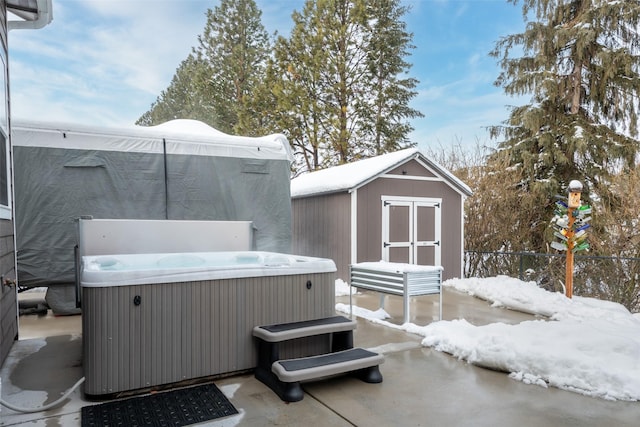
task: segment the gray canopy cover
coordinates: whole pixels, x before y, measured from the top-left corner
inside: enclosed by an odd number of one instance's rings
[[[77,240],[77,217],[88,216],[98,219],[148,219],[253,221],[254,250],[290,253],[291,238],[290,167],[291,153],[285,136],[277,134],[258,138],[234,136],[224,134],[202,123],[189,120],[176,120],[158,126],[112,129],[60,124],[19,122],[12,125],[15,189],[14,193],[18,278],[21,287],[64,285],[75,283],[74,250]]]

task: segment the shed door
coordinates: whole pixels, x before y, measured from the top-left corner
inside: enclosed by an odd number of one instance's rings
[[[441,199],[409,198],[382,196],[382,259],[389,262],[397,262],[424,265],[441,265]]]

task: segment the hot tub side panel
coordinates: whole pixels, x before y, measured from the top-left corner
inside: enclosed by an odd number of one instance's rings
[[[85,381],[85,393],[90,397],[152,387],[203,377],[253,369],[256,364],[256,351],[252,332],[253,326],[313,319],[335,315],[335,273],[312,273],[296,275],[127,286],[97,287],[83,287],[83,333]],[[291,349],[285,357],[303,355],[329,345],[325,340],[304,343],[308,348]]]

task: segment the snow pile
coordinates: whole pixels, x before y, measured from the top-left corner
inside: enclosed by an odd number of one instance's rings
[[[422,344],[447,353],[473,364],[510,373],[511,378],[530,384],[555,387],[603,399],[635,401],[640,400],[640,316],[632,314],[619,304],[582,297],[566,298],[563,294],[549,292],[536,286],[534,282],[526,282],[503,276],[491,278],[457,279],[446,281],[443,285],[489,301],[495,306],[510,308],[549,318],[522,322],[516,325],[497,323],[477,327],[463,319],[437,322],[424,326],[411,324],[395,325],[376,317],[371,321],[424,336]],[[346,311],[339,303],[336,309]]]
[[[351,288],[349,284],[345,282],[341,279],[337,279],[335,283],[335,295],[338,296],[348,296],[351,291],[353,295],[354,294],[357,293],[357,288]]]

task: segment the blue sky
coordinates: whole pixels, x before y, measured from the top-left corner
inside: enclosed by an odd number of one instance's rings
[[[41,30],[14,30],[9,33],[12,113],[13,118],[68,122],[104,126],[132,125],[168,85],[177,67],[195,45],[206,21],[205,11],[218,5],[218,0],[53,0],[53,22]],[[446,148],[453,144],[465,146],[494,145],[488,138],[485,126],[498,124],[508,117],[508,105],[518,104],[518,100],[508,97],[493,84],[500,71],[495,60],[487,55],[500,37],[522,31],[524,27],[520,8],[502,0],[404,0],[412,9],[405,19],[416,47],[408,59],[413,65],[409,75],[419,80],[418,93],[411,105],[426,116],[411,122],[415,129],[410,138],[422,148]],[[302,9],[305,0],[255,0],[263,13],[262,22],[269,33],[288,34],[292,25],[291,12]]]

